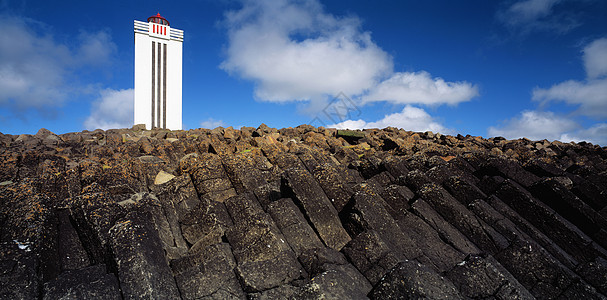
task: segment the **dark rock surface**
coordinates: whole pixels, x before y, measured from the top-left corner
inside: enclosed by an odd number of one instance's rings
[[[175,131],[127,129],[73,133],[58,135],[42,128],[36,135],[0,135],[0,299],[455,299],[607,299],[607,148],[589,144],[473,137],[410,132],[393,128],[348,131],[302,126],[277,130],[261,124],[258,128],[222,128]]]

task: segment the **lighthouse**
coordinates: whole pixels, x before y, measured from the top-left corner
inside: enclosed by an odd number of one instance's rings
[[[159,128],[174,130],[182,130],[182,56],[183,30],[171,28],[169,22],[159,14],[149,17],[146,22],[134,20],[135,47],[134,124],[145,124],[147,129]]]

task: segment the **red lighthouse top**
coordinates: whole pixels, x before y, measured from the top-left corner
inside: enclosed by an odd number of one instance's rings
[[[169,25],[169,24],[168,20],[167,20],[158,13],[156,16],[152,16],[147,19],[148,22],[156,23],[158,24],[165,25]]]

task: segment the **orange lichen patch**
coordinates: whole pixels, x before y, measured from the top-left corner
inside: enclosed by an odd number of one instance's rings
[[[455,158],[456,156],[449,155],[451,156],[439,157],[442,159],[447,162]]]

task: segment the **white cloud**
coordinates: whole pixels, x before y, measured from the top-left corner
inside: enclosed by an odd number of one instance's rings
[[[580,22],[573,14],[567,11],[556,11],[555,7],[565,0],[525,0],[516,2],[504,9],[497,11],[497,19],[511,29],[522,34],[526,34],[535,31],[551,31],[559,33],[565,33],[579,26]]]
[[[29,108],[34,108],[42,111],[46,108],[54,108],[62,106],[67,99],[75,93],[81,93],[85,88],[84,84],[78,84],[77,73],[90,65],[99,67],[108,64],[110,56],[115,52],[116,47],[107,32],[88,33],[83,31],[80,35],[79,42],[76,46],[71,48],[66,45],[56,41],[52,34],[42,32],[53,32],[48,26],[34,20],[2,14],[0,26],[0,88],[0,106],[21,110]]]
[[[8,16],[2,16],[3,20],[0,24],[0,71],[0,105],[13,105],[21,108],[28,107],[54,106],[61,105],[65,99],[67,91],[61,88],[64,83],[64,77],[67,72],[67,67],[71,60],[71,56],[68,48],[55,42],[51,37],[39,35],[30,28],[36,23],[32,21]]]
[[[607,78],[604,79],[592,80],[585,82],[570,80],[554,85],[547,89],[537,88],[533,90],[533,100],[541,101],[545,103],[552,101],[563,101],[570,104],[579,106],[577,112],[586,116],[599,117],[607,117]]]
[[[407,104],[401,112],[385,115],[384,118],[374,122],[367,122],[363,120],[349,120],[336,124],[326,126],[330,128],[349,129],[381,128],[392,127],[402,128],[409,131],[425,132],[426,131],[439,132],[445,134],[452,134],[454,131],[443,126],[424,110]]]
[[[361,29],[361,21],[355,17],[337,17],[326,12],[317,0],[298,1],[288,0],[265,0],[261,1],[243,1],[243,6],[240,10],[228,12],[224,21],[229,33],[229,43],[226,50],[227,57],[220,67],[231,74],[256,82],[255,96],[260,100],[280,102],[299,100],[311,101],[315,107],[322,107],[325,100],[342,92],[358,100],[369,92],[368,101],[380,100],[398,103],[439,104],[465,101],[478,94],[477,88],[465,82],[450,83],[438,78],[432,79],[427,72],[411,73],[394,73],[392,57],[372,41],[370,33]],[[456,96],[445,96],[446,92],[455,92]]]
[[[106,129],[130,128],[133,124],[134,104],[134,89],[115,90],[111,89],[105,89],[100,92],[100,98],[93,102],[91,115],[84,121],[84,127],[89,130],[100,129],[108,130]]]
[[[305,1],[297,3],[293,1],[245,1],[242,10],[228,13],[226,19],[229,30],[229,46],[227,50],[228,57],[221,65],[222,69],[257,82],[256,95],[260,100],[277,101],[306,100],[344,92],[351,95],[361,93],[375,83],[378,79],[391,71],[392,63],[389,55],[373,43],[369,33],[360,31],[360,21],[355,18],[347,18],[339,19],[323,12],[321,5],[316,1]]]
[[[563,134],[577,130],[579,126],[577,123],[563,116],[559,116],[551,112],[527,111],[523,111],[520,115],[505,122],[499,127],[490,127],[488,131],[489,136],[502,136],[509,139],[515,139],[525,137],[532,140],[540,140],[544,139],[553,140],[560,140]]]
[[[217,120],[213,118],[207,118],[209,119],[200,122],[200,127],[202,128],[213,129],[217,127],[223,127],[226,125],[223,120]]]
[[[113,42],[108,31],[101,31],[92,33],[81,31],[79,37],[80,44],[75,56],[77,61],[78,62],[83,65],[102,66],[108,64],[112,59],[112,57],[117,50],[117,46]]]
[[[561,101],[578,106],[577,113],[593,117],[607,117],[607,75],[607,44],[607,38],[602,38],[594,41],[585,47],[583,51],[584,55],[583,58],[588,78],[587,80],[583,81],[570,80],[556,84],[547,89],[537,88],[533,89],[533,100],[540,101],[547,103],[553,101]]]
[[[363,97],[363,100],[367,102],[387,100],[397,103],[420,103],[429,105],[438,104],[455,104],[469,100],[478,95],[478,88],[470,83],[462,82],[446,82],[441,78],[431,78],[430,74],[424,71],[414,73],[409,72],[401,73],[396,73],[390,78],[373,87],[368,94]]]
[[[507,10],[507,12],[511,18],[507,20],[511,22],[520,23],[526,23],[535,21],[540,18],[545,17],[550,14],[554,5],[560,1],[558,0],[526,0],[512,4]]]
[[[587,45],[583,51],[584,55],[583,56],[584,64],[588,77],[592,79],[595,78],[607,75],[607,38],[600,38]]]
[[[489,136],[502,136],[509,139],[515,139],[525,137],[532,140],[559,140],[565,142],[576,141],[574,142],[587,141],[596,144],[607,145],[607,123],[598,123],[588,128],[583,128],[578,123],[566,116],[556,114],[552,112],[528,111],[523,111],[520,115],[505,122],[500,127],[489,127],[488,132]]]
[[[600,123],[594,125],[589,128],[579,130],[575,132],[562,134],[561,141],[576,141],[574,142],[586,141],[604,146],[607,146],[607,123]]]

